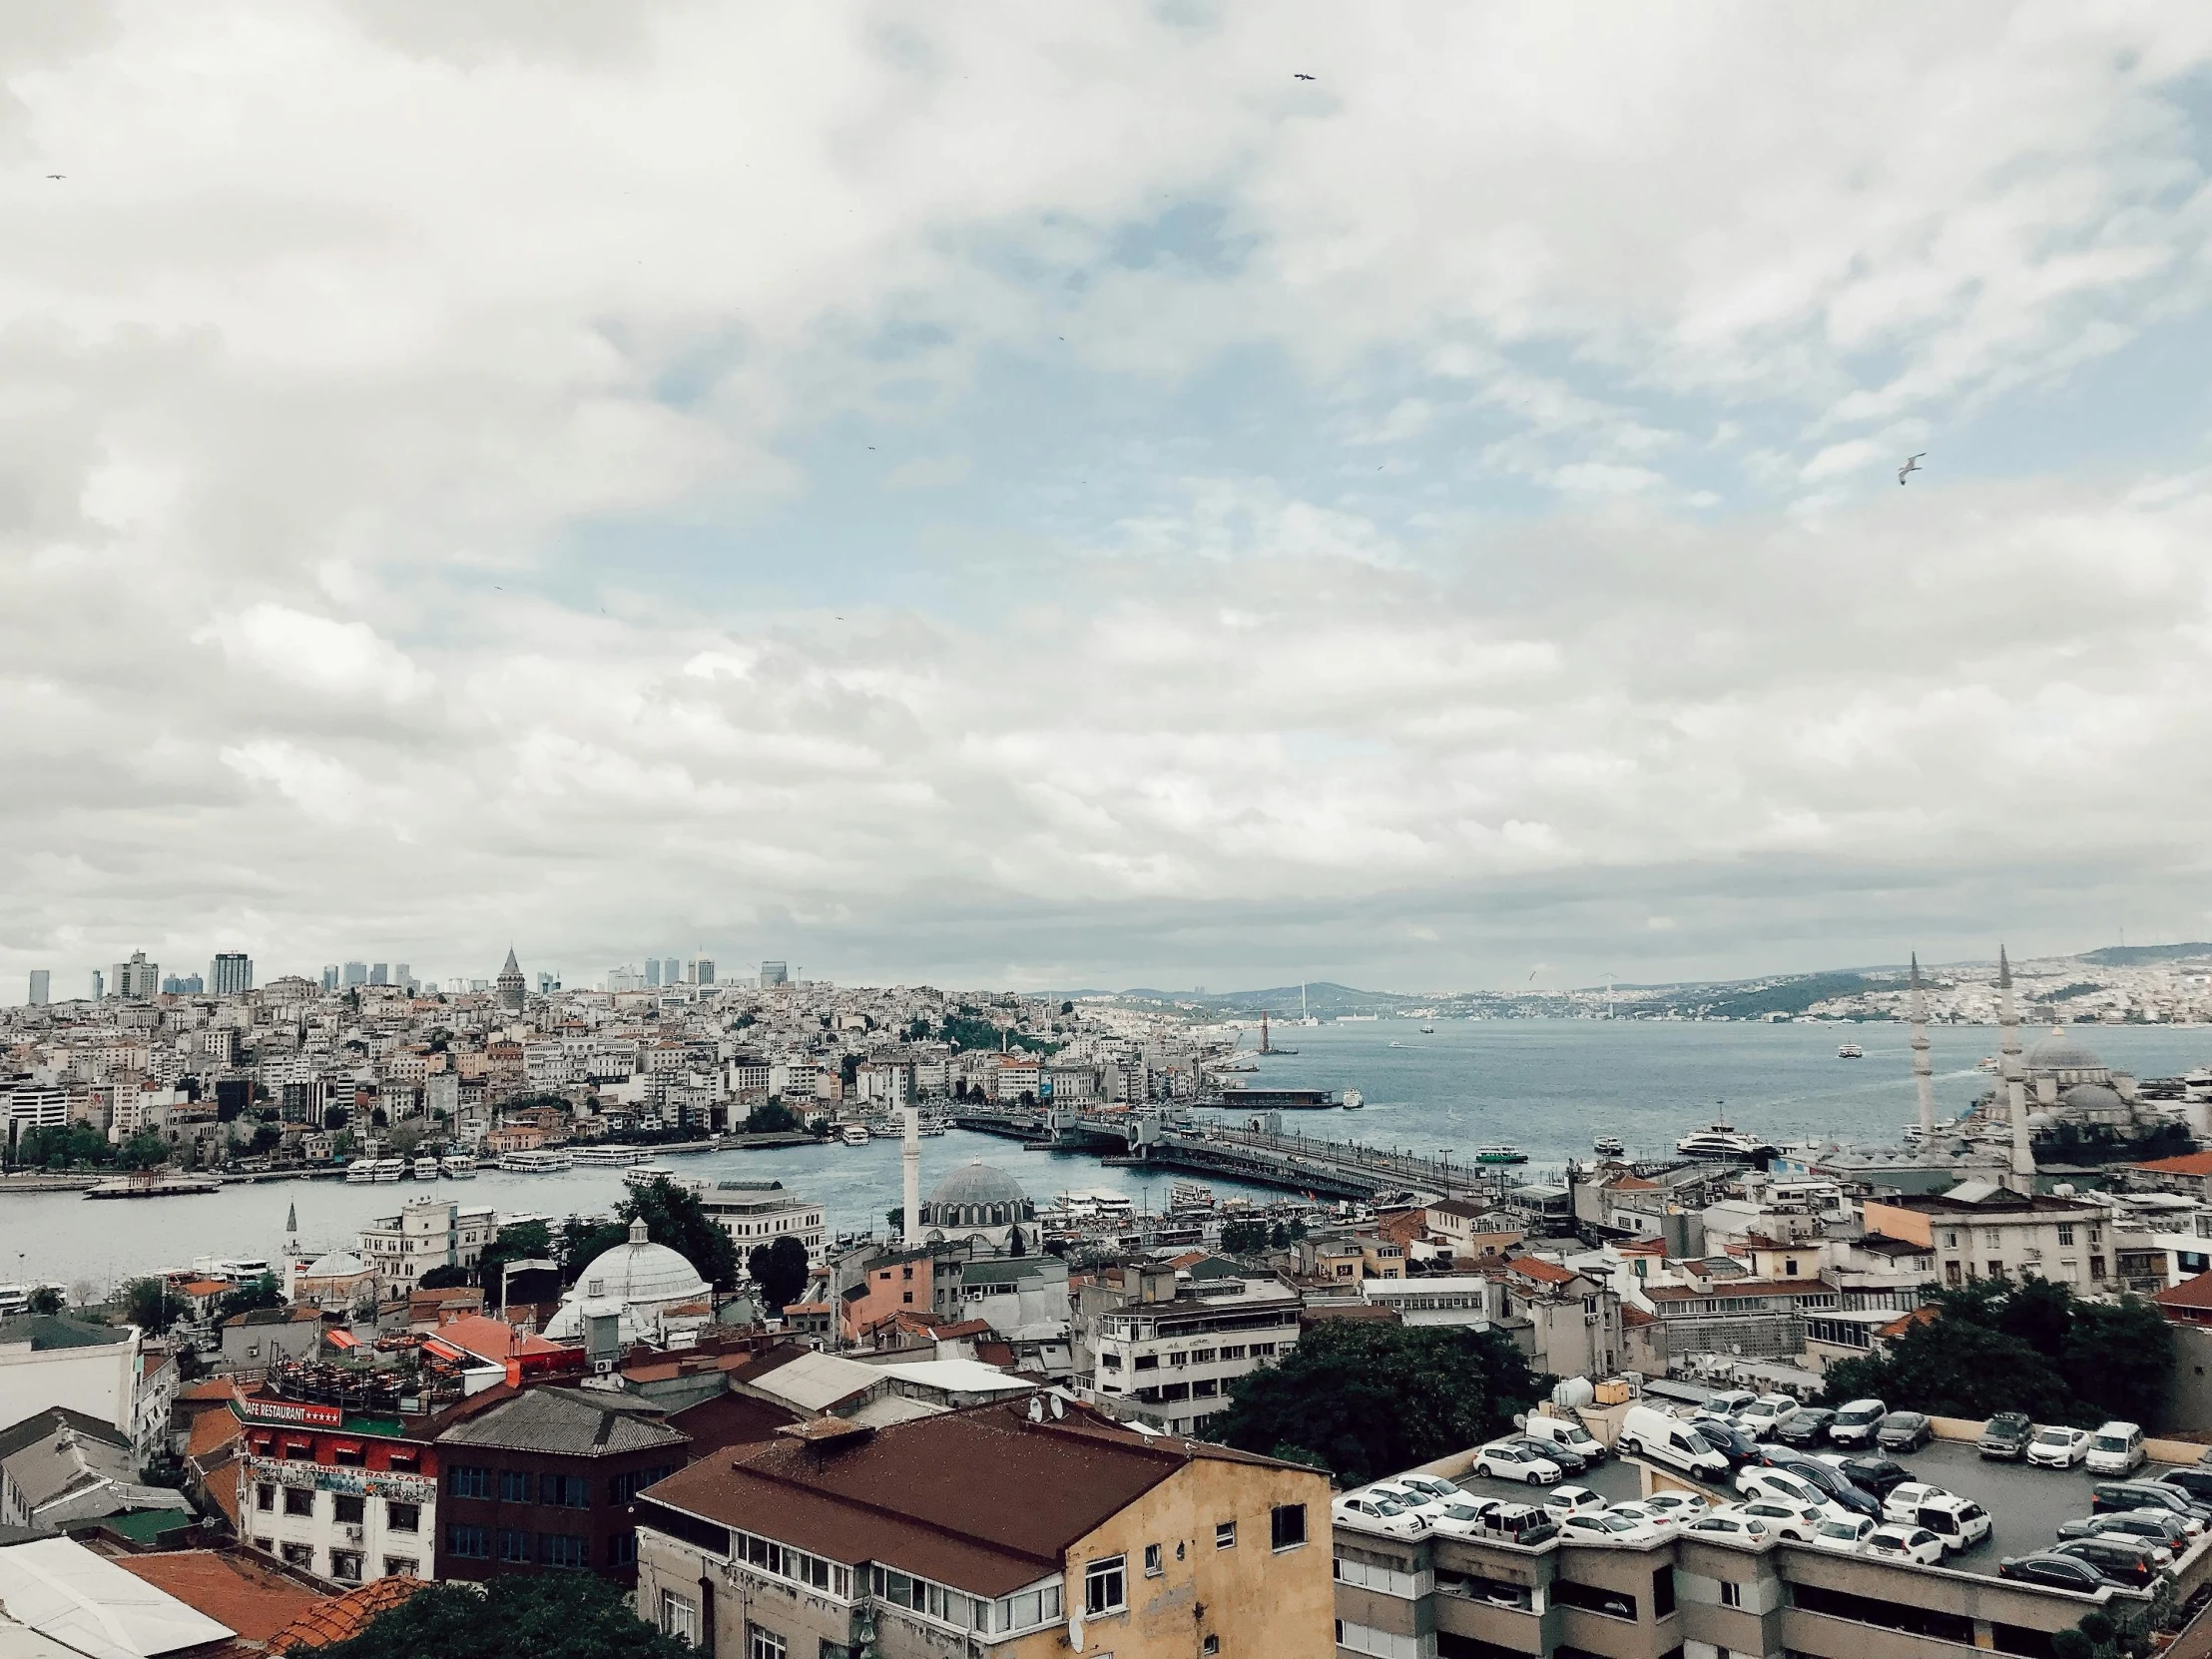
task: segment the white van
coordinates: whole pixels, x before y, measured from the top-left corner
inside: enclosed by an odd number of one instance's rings
[[[2107,1475],[2131,1473],[2144,1463],[2146,1455],[2143,1430],[2135,1423],[2115,1420],[2107,1422],[2092,1432],[2084,1461],[2088,1472]]]
[[[1647,1405],[1632,1405],[1626,1413],[1615,1443],[1618,1451],[1640,1455],[1698,1479],[1717,1483],[1726,1482],[1730,1468],[1729,1460],[1718,1453],[1683,1422]]]
[[[1577,1422],[1561,1417],[1530,1413],[1521,1431],[1524,1437],[1550,1444],[1562,1445],[1594,1463],[1607,1456],[1607,1447]]]

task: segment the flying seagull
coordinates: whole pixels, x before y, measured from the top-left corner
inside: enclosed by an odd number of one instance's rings
[[[1294,72],[1294,79],[1310,82],[1314,81],[1318,78],[1311,74],[1300,72]]]
[[[1921,452],[1909,457],[1905,464],[1899,469],[1898,480],[1901,486],[1905,485],[1910,474],[1919,470],[1925,470],[1918,465],[1927,452]]]
[[[50,180],[63,180],[66,176],[57,173],[45,176]]]

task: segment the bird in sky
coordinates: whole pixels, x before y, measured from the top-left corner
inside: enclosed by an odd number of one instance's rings
[[[1909,457],[1905,464],[1899,469],[1898,480],[1901,486],[1905,485],[1910,474],[1919,470],[1925,470],[1918,464],[1927,452],[1921,452]]]
[[[1294,72],[1294,79],[1310,82],[1317,80],[1317,77],[1311,74],[1300,72]]]
[[[46,176],[49,180],[53,180],[57,181],[62,180],[67,176],[58,174],[51,174]]]

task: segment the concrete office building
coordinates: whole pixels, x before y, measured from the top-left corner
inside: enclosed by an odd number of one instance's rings
[[[788,964],[783,961],[764,960],[760,965],[759,983],[762,988],[789,985]]]
[[[158,964],[148,961],[143,951],[135,951],[128,961],[116,963],[113,969],[111,994],[117,998],[133,1000],[151,1000],[159,991],[160,976]]]
[[[254,985],[253,964],[249,955],[241,953],[218,953],[213,959],[207,981],[209,992],[219,996],[240,995],[251,991]]]
[[[50,1004],[51,998],[50,986],[51,978],[50,970],[30,970],[28,1001],[29,1006],[45,1006]]]

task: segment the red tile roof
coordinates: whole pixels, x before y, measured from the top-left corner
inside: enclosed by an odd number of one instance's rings
[[[354,1637],[374,1617],[402,1603],[424,1586],[423,1581],[396,1574],[373,1581],[343,1595],[323,1599],[270,1639],[269,1652],[281,1654],[318,1649]]]
[[[247,1642],[264,1643],[312,1610],[325,1598],[245,1554],[201,1549],[112,1556],[113,1563],[228,1627]]]
[[[2212,1272],[2198,1274],[2177,1285],[2158,1291],[2153,1297],[2153,1301],[2165,1308],[2195,1311],[2212,1309]]]
[[[1579,1276],[1572,1270],[1537,1257],[1524,1256],[1508,1259],[1505,1265],[1508,1270],[1541,1283],[1556,1284],[1565,1283]]]
[[[2212,1151],[2206,1151],[2128,1166],[2141,1172],[2199,1177],[2212,1176]]]

